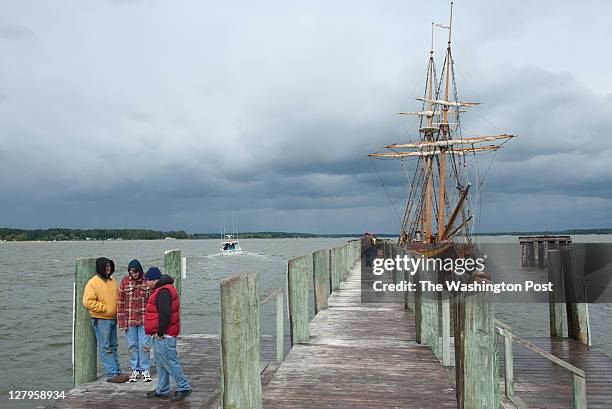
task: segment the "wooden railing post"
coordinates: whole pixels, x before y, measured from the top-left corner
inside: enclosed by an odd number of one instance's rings
[[[456,366],[458,405],[459,409],[494,409],[499,408],[499,373],[497,343],[495,324],[495,315],[492,300],[492,294],[488,292],[470,292],[456,298],[458,300],[456,325],[462,326],[459,330],[455,332],[455,353],[458,359]]]
[[[549,293],[549,328],[551,337],[563,337],[563,294],[564,290],[561,263],[561,255],[559,250],[548,250],[548,281],[553,284],[553,291]]]
[[[164,256],[164,267],[165,273],[172,277],[174,280],[173,284],[177,291],[179,295],[179,299],[182,303],[182,299],[180,299],[182,286],[181,285],[181,250],[175,249],[165,251]]]
[[[282,290],[278,295],[276,299],[276,358],[278,362],[282,362],[284,358],[284,312],[283,314],[284,306],[284,298]]]
[[[510,398],[514,396],[513,373],[513,352],[512,341],[509,337],[504,337],[504,373],[505,391],[506,395]]]
[[[341,270],[341,265],[340,248],[332,248],[330,251],[330,292],[339,288]]]
[[[313,274],[314,288],[315,314],[322,310],[327,308],[328,304],[328,299],[330,292],[330,254],[329,250],[320,250],[313,253]]]
[[[566,310],[568,325],[568,336],[585,344],[590,346],[591,342],[590,333],[585,281],[584,276],[584,260],[577,257],[576,250],[573,246],[565,246],[560,249],[562,270],[564,279],[565,291]]]
[[[441,305],[441,313],[442,349],[442,366],[451,366],[451,359],[450,354],[451,348],[450,341],[451,343],[450,330],[450,308],[449,295],[447,291],[443,291],[441,295],[442,296]]]
[[[80,258],[76,260],[75,275],[75,279],[73,293],[73,334],[72,345],[73,349],[72,353],[73,375],[73,386],[76,387],[89,382],[95,381],[97,377],[97,347],[95,335],[91,322],[91,318],[87,309],[83,306],[82,301],[85,285],[96,273],[96,258]]]
[[[417,285],[422,278],[422,269],[418,268],[415,273],[412,277],[412,282],[417,283],[414,294],[414,310],[413,308],[415,323],[415,340],[418,344],[422,344],[422,310],[423,300],[424,296],[422,294],[420,285]]]
[[[572,395],[573,409],[586,409],[587,407],[586,384],[585,379],[575,374],[572,374]]]
[[[290,260],[288,264],[288,294],[289,316],[291,335],[291,344],[305,343],[309,342],[309,319],[308,296],[309,281],[308,256],[302,256]]]
[[[243,273],[222,280],[220,284],[221,318],[220,344],[221,352],[221,360],[220,403],[222,408],[249,408],[258,409],[262,408],[262,391],[260,377],[260,333],[259,310],[259,294],[257,273]]]

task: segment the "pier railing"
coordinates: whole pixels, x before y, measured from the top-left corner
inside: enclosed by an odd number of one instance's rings
[[[320,250],[313,253],[311,262],[309,255],[294,258],[288,261],[287,287],[291,341],[291,345],[309,342],[310,336],[309,332],[310,310],[309,304],[310,300],[310,285],[313,284],[313,297],[315,314],[327,308],[328,298],[332,291],[340,287],[340,283],[347,278],[354,263],[358,261],[361,255],[359,240],[352,240],[342,245],[328,250]],[[312,265],[312,269],[308,266]]]
[[[262,391],[260,373],[260,306],[276,300],[276,349],[277,361],[282,361],[284,357],[284,288],[279,288],[263,298],[259,299],[259,291],[257,273],[243,273],[228,277],[220,282],[221,303],[220,362],[221,360],[219,404],[221,408],[247,408],[258,409],[262,407]],[[360,241],[352,241],[331,250],[321,250],[313,254],[312,261],[308,255],[289,259],[287,274],[287,301],[292,345],[309,342],[310,288],[313,283],[316,312],[327,307],[327,301],[333,287],[337,288],[350,272],[352,265],[360,258]]]
[[[275,340],[276,348],[276,360],[282,363],[284,356],[284,289],[281,287],[260,300],[260,305],[264,305],[275,300],[276,304],[276,310],[275,314],[276,322]]]
[[[457,291],[423,291],[420,285],[420,281],[428,281],[435,285],[441,283],[450,278],[446,272],[422,268],[411,274],[405,275],[405,271],[392,271],[394,282],[406,281],[415,284],[415,291],[405,291],[405,307],[414,312],[416,342],[430,347],[443,366],[455,366],[458,409],[488,408],[499,408],[499,382],[483,382],[483,379],[499,379],[498,354],[494,322],[495,316],[491,294],[485,291],[472,293]],[[421,257],[418,253],[406,249],[388,240],[380,244],[385,258],[407,255],[412,258]],[[472,277],[465,276],[458,278],[467,283],[473,281]],[[455,360],[451,359],[454,350]]]
[[[565,369],[571,373],[571,382],[572,404],[574,409],[587,409],[586,382],[586,375],[584,371],[576,367],[529,342],[513,334],[510,326],[496,319],[495,324],[496,331],[499,335],[504,337],[504,370],[505,394],[513,403],[516,399],[514,393],[513,378],[514,380],[512,343],[514,342]]]
[[[418,343],[430,346],[442,365],[448,367],[452,366],[451,307],[451,296],[447,291],[437,292],[423,292],[418,284],[415,291],[405,291],[405,308],[412,310],[415,315],[415,335]],[[393,280],[396,284],[404,281],[417,285],[421,280],[436,284],[442,282],[443,274],[437,271],[429,271],[425,269],[421,269],[412,274],[407,274],[402,270],[391,270]],[[412,258],[419,257],[416,253],[408,250],[389,241],[385,241],[382,245],[384,258],[403,257],[407,255]]]

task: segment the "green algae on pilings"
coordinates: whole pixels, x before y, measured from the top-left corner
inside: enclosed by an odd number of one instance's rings
[[[324,250],[320,250],[313,253],[313,275],[314,287],[315,309],[315,314],[322,310],[327,308],[328,304],[328,298],[331,292],[330,285],[330,251],[325,249]]]
[[[290,260],[288,264],[288,295],[289,315],[291,338],[292,345],[302,343],[306,343],[310,341],[309,328],[309,309],[308,305],[309,283],[309,260],[307,256],[302,256]]]
[[[257,273],[242,273],[222,280],[220,284],[221,310],[221,323],[220,340],[221,356],[220,403],[222,408],[245,408],[262,409],[260,371],[260,342],[259,299],[258,277]]]
[[[82,301],[85,286],[89,280],[96,274],[96,258],[78,258],[76,262],[75,272],[74,293],[74,299],[73,344],[73,386],[76,387],[86,383],[95,381],[97,377],[97,351],[95,334],[91,322],[91,317],[88,310],[83,306]]]

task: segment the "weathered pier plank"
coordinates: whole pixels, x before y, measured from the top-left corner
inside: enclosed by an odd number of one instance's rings
[[[113,409],[118,408],[149,409],[171,409],[176,408],[187,409],[218,408],[220,364],[220,347],[218,335],[195,334],[180,336],[176,341],[182,367],[193,389],[193,393],[186,399],[180,402],[174,402],[167,400],[152,400],[145,397],[146,392],[154,389],[157,381],[155,371],[153,366],[153,381],[149,383],[144,382],[117,384],[107,383],[103,377],[94,382],[85,384],[69,392],[64,400],[59,400],[44,407],[50,409]],[[276,356],[274,336],[264,335],[261,340],[261,368],[267,367],[269,361],[274,361]],[[264,372],[262,376],[262,385],[266,380],[270,375]],[[285,350],[289,351],[289,339],[285,343]]]
[[[513,358],[514,393],[530,408],[555,409],[572,408],[571,388],[570,375],[568,371],[519,345],[513,344]],[[612,407],[612,357],[587,346],[576,340],[568,338],[559,338],[531,337],[525,339],[540,348],[581,369],[586,373],[586,383],[587,405],[589,409],[608,409]],[[500,363],[503,368],[503,345],[500,349]],[[504,373],[503,369],[499,372]]]
[[[399,298],[397,303],[361,303],[360,266],[355,266],[348,277],[329,298],[328,308],[318,313],[310,324],[310,342],[295,345],[268,385],[263,388],[264,407],[268,409],[281,408],[457,408],[453,376],[441,365],[431,348],[415,343],[414,314],[404,309],[403,299]]]

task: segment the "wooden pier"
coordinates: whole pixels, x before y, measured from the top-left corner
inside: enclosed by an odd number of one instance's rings
[[[547,257],[547,250],[556,250],[569,245],[573,242],[570,235],[541,235],[539,236],[519,236],[519,240],[522,250],[522,267],[533,267],[537,266],[542,267],[546,266],[548,262]]]
[[[310,342],[295,345],[268,385],[263,388],[263,404],[265,408],[302,408],[307,409],[330,408],[457,408],[454,375],[442,366],[430,347],[415,343],[414,314],[404,308],[404,302],[361,304],[361,279],[359,265],[355,265],[348,277],[328,299],[328,308],[321,311],[310,323]]]
[[[274,409],[279,408],[404,408],[515,409],[534,408],[559,409],[612,408],[612,358],[590,347],[590,330],[583,328],[582,303],[568,301],[570,338],[564,338],[558,300],[551,296],[551,338],[521,338],[507,325],[495,319],[495,310],[490,292],[457,293],[388,292],[375,302],[364,296],[364,288],[371,287],[369,270],[360,267],[358,242],[349,242],[339,247],[292,259],[288,264],[286,289],[281,288],[266,296],[259,294],[257,273],[241,273],[221,281],[221,331],[219,335],[189,335],[179,337],[178,348],[182,365],[194,391],[185,401],[147,400],[144,392],[154,389],[155,383],[109,384],[102,379],[81,382],[64,398],[46,407],[55,409],[176,408]],[[579,277],[572,247],[564,247],[560,250],[548,250],[549,274],[558,281],[568,281],[566,276]],[[85,338],[75,341],[75,382],[85,379],[95,366],[95,345],[87,344]],[[276,305],[276,336],[260,335],[260,305],[274,301]],[[386,282],[427,280],[435,283],[445,279],[441,271],[418,270],[415,275],[404,276],[403,271],[392,271]],[[379,257],[418,256],[389,241],[379,243]],[[180,254],[175,251],[165,254],[172,262],[167,269],[178,275],[177,267]],[[290,339],[284,338],[286,293]],[[85,259],[77,262],[77,276],[89,268]],[[77,311],[75,325],[83,320],[82,332],[86,331],[85,321]],[[309,313],[313,308],[317,312],[312,320]],[[462,280],[475,280],[464,275]]]

